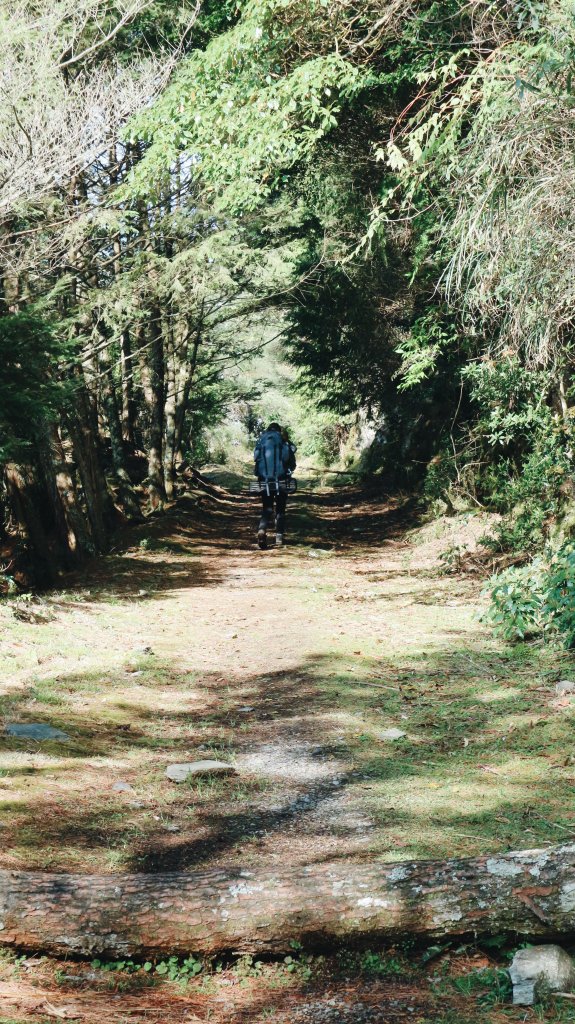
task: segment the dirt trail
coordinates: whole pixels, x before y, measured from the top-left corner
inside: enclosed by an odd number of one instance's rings
[[[212,485],[192,491],[164,516],[138,527],[108,556],[40,602],[17,601],[0,608],[2,713],[5,723],[47,723],[64,731],[69,739],[41,741],[0,734],[1,866],[85,871],[184,870],[210,863],[248,868],[261,863],[307,863],[340,857],[395,860],[502,850],[564,840],[570,828],[573,769],[557,756],[569,736],[569,709],[554,706],[547,652],[502,647],[477,621],[480,582],[443,571],[464,543],[472,546],[486,527],[480,516],[415,531],[409,509],[376,493],[341,491],[303,492],[290,504],[287,548],[260,552],[253,543],[257,509],[250,500]],[[175,786],[163,776],[167,764],[215,756],[234,763],[236,777]],[[199,1016],[165,1016],[165,1020],[260,1020],[253,1007],[237,1016],[208,1015],[202,995]],[[396,1009],[365,1020],[441,1020],[409,1011],[401,998]],[[309,1020],[360,1020],[335,1013]],[[309,1019],[281,1014],[276,1003],[277,1021]],[[452,545],[448,560],[437,557]]]

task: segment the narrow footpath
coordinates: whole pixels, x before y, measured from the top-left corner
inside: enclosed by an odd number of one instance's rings
[[[571,728],[569,702],[557,700],[553,683],[562,673],[556,652],[499,644],[479,620],[482,579],[454,572],[488,527],[485,517],[461,516],[422,527],[401,501],[351,489],[304,491],[290,504],[287,548],[260,552],[253,544],[257,507],[249,497],[222,488],[221,477],[193,489],[165,514],[130,531],[111,554],[65,582],[61,591],[32,600],[12,599],[1,606],[0,700],[5,732],[0,735],[1,868],[94,873],[180,871],[218,865],[248,870],[256,866],[319,863],[326,860],[443,858],[567,841],[572,814],[573,769],[564,752]],[[422,986],[400,951],[371,973],[357,957],[341,969],[308,967],[300,950],[277,993],[265,967],[238,969],[198,982],[168,999],[151,985],[137,994],[139,974],[105,976],[120,1001],[109,1021],[327,1021],[432,1021],[499,1020],[459,1006],[460,1018],[443,1016],[433,985]],[[9,959],[0,971],[0,1021],[102,1020],[99,972],[32,960],[17,972]],[[228,762],[235,774],[173,782],[165,775],[168,766],[207,759]],[[451,965],[478,968],[492,967],[489,956],[465,950]],[[365,1016],[349,1014],[357,1003],[365,1004]]]

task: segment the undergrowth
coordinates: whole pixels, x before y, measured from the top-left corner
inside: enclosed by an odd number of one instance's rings
[[[497,634],[510,641],[539,635],[547,639],[559,639],[568,650],[575,646],[575,545],[567,542],[556,553],[549,553],[547,557],[537,558],[527,565],[511,567],[494,577],[490,582],[487,589],[490,599],[490,606],[484,618],[494,629]]]

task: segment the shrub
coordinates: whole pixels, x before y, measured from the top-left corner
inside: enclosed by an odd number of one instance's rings
[[[484,621],[488,622],[497,634],[510,641],[517,640],[541,632],[543,625],[544,589],[544,569],[540,559],[536,559],[528,565],[510,568],[492,578],[487,587],[490,598],[490,606],[484,617]]]
[[[557,552],[548,555],[546,559],[537,558],[527,565],[508,569],[492,578],[487,588],[490,598],[490,605],[484,617],[499,635],[510,641],[521,639],[534,635],[542,635],[547,639],[560,639],[568,649],[575,647],[575,544],[566,542]]]
[[[575,545],[571,543],[566,543],[551,558],[545,581],[545,602],[543,608],[543,617],[550,629],[560,634],[566,646],[571,649],[575,646]]]

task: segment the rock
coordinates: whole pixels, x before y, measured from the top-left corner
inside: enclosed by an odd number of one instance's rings
[[[572,959],[560,946],[550,944],[519,950],[515,955],[509,970],[513,988],[513,1003],[519,1005],[533,1005],[537,998],[539,987],[553,991],[571,992],[575,987],[575,965]]]
[[[575,693],[575,681],[565,680],[561,680],[556,684],[555,689],[556,693],[561,696],[566,694]]]
[[[385,742],[394,742],[405,737],[407,733],[397,728],[393,727],[376,733],[377,738]]]
[[[119,780],[112,785],[112,790],[118,792],[133,792],[133,787],[128,783],[122,780]]]
[[[237,709],[239,713],[249,713],[254,711],[256,709],[252,706],[242,706]]]
[[[212,760],[204,760],[194,762],[169,765],[166,769],[165,774],[167,778],[176,783],[181,783],[192,777],[219,776],[231,775],[236,773],[235,768],[228,763]]]
[[[5,732],[9,735],[17,737],[28,738],[39,740],[48,740],[52,739],[65,740],[70,740],[69,735],[59,729],[43,723],[28,723],[24,724],[8,723],[5,726]]]

